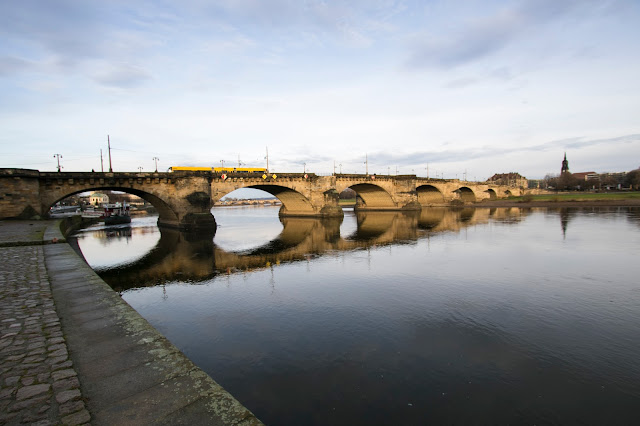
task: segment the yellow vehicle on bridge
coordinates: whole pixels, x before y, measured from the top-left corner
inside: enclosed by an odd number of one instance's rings
[[[233,167],[193,167],[173,166],[169,168],[169,172],[180,171],[206,171],[216,173],[241,173],[245,174],[254,173],[264,173],[267,171],[266,168],[255,168]]]
[[[244,168],[240,167],[236,168],[224,167],[216,167],[212,170],[217,173],[263,173],[267,171],[265,168]]]

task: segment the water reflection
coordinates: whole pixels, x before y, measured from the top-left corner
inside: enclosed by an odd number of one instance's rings
[[[107,268],[134,263],[157,245],[159,240],[158,230],[154,222],[155,218],[146,218],[137,222],[136,227],[128,224],[108,226],[97,224],[80,231],[74,236],[80,245],[85,256],[89,256],[91,266],[95,269]],[[100,255],[91,255],[95,253]]]
[[[584,209],[567,211],[538,209],[464,209],[431,209],[418,213],[347,213],[343,222],[291,218],[271,223],[257,219],[268,239],[248,239],[252,225],[230,210],[215,215],[223,229],[242,228],[243,245],[235,245],[199,237],[165,230],[156,234],[156,243],[129,265],[101,269],[118,288],[139,287],[123,292],[123,298],[209,374],[269,424],[291,425],[336,424],[632,424],[637,417],[637,404],[640,393],[640,324],[637,320],[640,298],[635,257],[640,247],[637,209]],[[103,253],[85,254],[88,258],[103,256],[117,247],[115,241]],[[133,245],[139,236],[133,223],[131,239],[119,243]]]
[[[115,262],[116,266],[98,265],[94,266],[104,280],[119,291],[131,288],[155,285],[177,280],[196,282],[207,280],[220,273],[230,273],[264,268],[288,262],[307,261],[310,257],[337,251],[350,251],[388,245],[411,243],[434,234],[453,231],[494,220],[514,223],[524,217],[525,213],[522,209],[501,209],[497,212],[488,210],[432,208],[417,212],[362,212],[352,213],[356,220],[356,229],[343,237],[340,232],[343,219],[281,218],[282,230],[277,237],[263,244],[242,250],[231,251],[220,247],[216,239],[165,228],[158,229],[160,236],[155,246],[144,255],[128,262]],[[133,233],[129,230],[104,230],[95,232],[94,237],[106,244],[112,243],[126,236],[130,239]],[[81,243],[85,256],[90,256],[91,248]],[[137,228],[135,236],[143,235],[146,228]],[[273,231],[265,230],[266,234]]]

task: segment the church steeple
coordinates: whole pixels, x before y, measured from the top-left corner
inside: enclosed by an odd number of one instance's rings
[[[566,155],[566,151],[564,155],[564,159],[562,162],[561,174],[568,173],[569,171],[569,164]]]

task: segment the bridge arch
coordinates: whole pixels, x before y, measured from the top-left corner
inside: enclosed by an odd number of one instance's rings
[[[488,189],[486,192],[488,193],[490,201],[491,200],[495,200],[497,199],[497,195],[495,191],[492,189]]]
[[[419,204],[423,205],[436,204],[441,204],[445,202],[444,195],[438,188],[432,185],[425,184],[427,185],[421,185],[416,188],[418,199]]]
[[[395,208],[396,206],[390,194],[382,187],[371,183],[357,183],[348,187],[356,192],[359,199],[356,205],[356,209],[384,209]]]
[[[312,215],[315,211],[311,201],[301,193],[289,187],[271,184],[253,184],[245,187],[248,188],[262,190],[276,197],[282,204],[279,214],[282,215]]]
[[[464,186],[457,189],[458,194],[460,199],[464,202],[475,202],[476,200],[476,196],[474,192],[471,188]]]
[[[174,222],[178,221],[178,216],[168,203],[157,196],[148,192],[131,188],[118,186],[104,185],[106,186],[97,186],[85,188],[79,190],[56,192],[52,192],[49,197],[43,195],[43,211],[48,212],[51,207],[61,200],[79,193],[103,190],[117,191],[138,196],[153,205],[157,210],[159,215],[158,222]]]

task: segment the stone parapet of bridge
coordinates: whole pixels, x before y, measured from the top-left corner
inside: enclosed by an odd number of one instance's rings
[[[159,213],[158,225],[188,230],[215,230],[215,220],[210,212],[213,204],[229,193],[242,188],[261,189],[281,200],[280,217],[342,217],[343,213],[339,203],[339,194],[347,188],[353,189],[357,194],[356,210],[420,210],[424,207],[468,203],[522,194],[523,190],[500,185],[452,180],[422,178],[414,175],[373,175],[339,174],[328,176],[294,173],[243,173],[223,174],[210,171],[143,172],[43,172],[25,169],[0,169],[0,218],[46,216],[55,203],[73,194],[101,190],[115,190],[137,195],[154,205]]]

